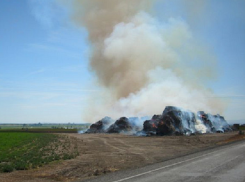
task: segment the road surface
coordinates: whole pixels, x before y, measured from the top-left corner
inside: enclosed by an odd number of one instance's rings
[[[182,181],[187,182],[245,182],[245,141],[242,141],[211,149],[197,153],[182,157],[156,164],[137,169],[117,172],[102,176],[95,179],[90,180],[86,180],[86,182],[178,182]]]

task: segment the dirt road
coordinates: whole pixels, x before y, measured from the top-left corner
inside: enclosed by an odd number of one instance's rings
[[[141,137],[113,134],[63,134],[70,137],[72,143],[75,141],[79,143],[79,149],[80,155],[73,160],[55,162],[44,167],[37,169],[26,171],[17,171],[7,174],[0,174],[0,181],[8,182],[13,181],[27,181],[31,182],[38,181],[42,182],[55,181],[66,181],[81,180],[95,177],[99,175],[120,170],[139,167],[154,163],[163,161],[187,154],[196,152],[204,149],[236,140],[242,138],[238,136],[236,131],[231,133],[221,134],[213,134],[190,136],[176,136],[154,137]]]

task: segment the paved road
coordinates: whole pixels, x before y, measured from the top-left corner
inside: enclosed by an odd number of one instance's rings
[[[87,182],[181,182],[179,181],[188,182],[245,182],[245,141],[243,141],[212,149],[179,158],[156,164],[133,170],[122,171],[103,176],[93,180],[87,180]]]

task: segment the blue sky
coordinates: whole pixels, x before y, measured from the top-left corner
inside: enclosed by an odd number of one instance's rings
[[[89,49],[89,43],[87,39],[87,32],[83,28],[75,26],[69,18],[69,10],[55,3],[55,0],[9,0],[7,1],[0,1],[0,123],[68,122],[73,122],[77,123],[82,122],[81,117],[83,108],[90,92],[99,92],[99,89],[90,83],[93,76],[89,71],[88,65]],[[239,0],[234,1],[226,0],[208,0],[206,6],[202,8],[198,17],[198,21],[191,18],[190,12],[183,9],[181,0],[175,0],[164,4],[160,0],[155,8],[158,19],[169,17],[180,17],[186,20],[195,36],[209,48],[216,55],[218,62],[217,72],[219,77],[208,85],[213,89],[217,96],[229,101],[229,105],[224,115],[228,120],[234,120],[245,119],[245,32],[245,0]]]

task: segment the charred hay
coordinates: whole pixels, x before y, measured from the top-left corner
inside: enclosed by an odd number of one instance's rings
[[[86,133],[127,133],[132,134],[149,136],[150,135],[157,135],[161,136],[166,135],[190,135],[198,133],[208,133],[221,132],[221,133],[225,132],[232,131],[230,126],[223,117],[219,115],[215,115],[207,114],[203,111],[199,111],[196,116],[193,112],[176,107],[172,106],[167,106],[161,115],[155,115],[150,119],[143,121],[143,126],[138,124],[139,120],[137,117],[133,118],[122,117],[117,120],[113,123],[113,119],[106,117],[90,126]],[[200,131],[197,127],[197,122],[197,118],[206,129],[205,131]]]
[[[101,120],[91,125],[89,129],[85,132],[88,133],[105,133],[110,125],[112,125],[110,124],[114,122],[113,121],[110,117],[106,117]]]
[[[107,133],[123,133],[132,131],[133,128],[130,123],[128,118],[124,117],[122,117],[119,119],[113,124],[108,128]]]

